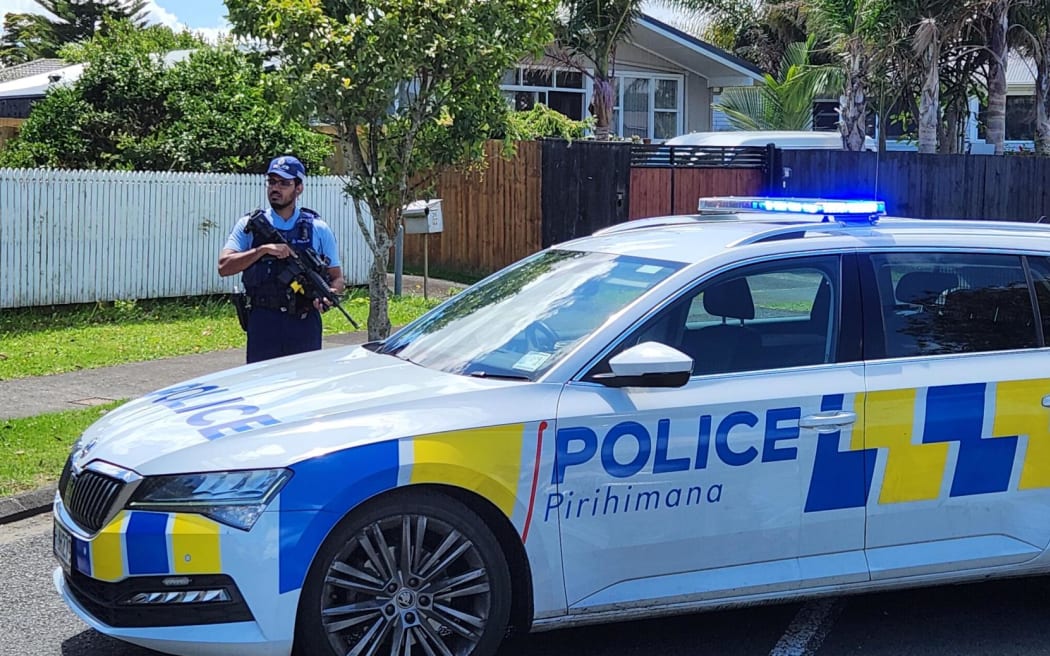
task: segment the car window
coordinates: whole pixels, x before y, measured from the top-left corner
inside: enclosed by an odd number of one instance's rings
[[[890,253],[872,255],[883,324],[886,357],[904,357],[1031,348],[1038,345],[1034,311],[1021,258],[1009,255],[954,253]]]
[[[464,375],[509,377],[535,380],[564,356],[569,350],[610,318],[682,266],[678,263],[633,256],[563,250],[546,250],[505,269],[466,290],[402,329],[376,348],[377,352],[396,356],[428,368]]]
[[[821,364],[833,361],[836,350],[834,326],[838,315],[839,266],[837,255],[779,261],[746,267],[718,276],[661,311],[621,344],[617,351],[644,341],[658,341],[669,345],[693,357],[693,375],[714,374]]]

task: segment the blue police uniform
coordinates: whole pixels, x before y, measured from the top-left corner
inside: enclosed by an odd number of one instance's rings
[[[286,265],[285,261],[274,257],[265,256],[248,267],[242,274],[242,282],[251,306],[247,326],[247,363],[321,349],[322,327],[320,313],[302,295],[293,293],[287,284],[278,280]],[[330,267],[340,267],[336,238],[329,226],[314,211],[297,207],[292,216],[286,220],[271,209],[263,211],[264,216],[284,238],[292,249],[300,253],[310,248],[327,261]],[[250,216],[244,216],[237,223],[223,248],[241,252],[260,245],[253,234],[246,230]],[[273,160],[269,172],[285,178],[305,177],[302,166],[294,157],[284,157]]]

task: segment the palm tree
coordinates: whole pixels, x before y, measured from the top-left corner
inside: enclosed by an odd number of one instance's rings
[[[616,89],[614,63],[617,46],[629,38],[632,27],[642,15],[642,0],[565,0],[560,7],[554,28],[555,36],[554,46],[548,49],[547,55],[559,63],[579,71],[592,80],[592,102],[590,110],[595,119],[595,138],[606,141],[610,135]],[[688,12],[698,11],[709,6],[709,0],[662,0],[661,4]]]
[[[843,72],[844,83],[840,101],[840,126],[845,150],[860,151],[864,146],[871,71],[879,59],[882,45],[889,28],[889,20],[892,0],[811,0],[802,7],[807,29],[828,43],[829,52],[833,54]]]
[[[33,0],[42,9],[57,18],[53,19],[46,15],[23,13],[7,13],[4,17],[4,35],[0,43],[0,60],[7,64],[16,64],[39,58],[56,56],[63,45],[83,41],[104,30],[104,17],[127,20],[139,27],[144,27],[146,23],[146,0]]]
[[[826,89],[841,86],[841,73],[835,66],[814,66],[811,61],[814,40],[811,36],[807,41],[790,44],[777,68],[776,76],[765,74],[765,85],[758,87],[740,87],[727,89],[713,108],[723,112],[734,127],[744,130],[810,130],[813,125],[813,104],[816,97]]]
[[[1035,150],[1039,155],[1050,156],[1050,16],[1039,3],[1033,2],[1019,8],[1017,19],[1020,33],[1017,40],[1017,47],[1020,52],[1034,60],[1036,71],[1035,100],[1036,119],[1035,132]]]

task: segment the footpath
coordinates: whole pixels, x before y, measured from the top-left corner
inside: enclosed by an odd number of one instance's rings
[[[60,411],[80,409],[123,399],[131,399],[182,381],[244,364],[244,348],[236,348],[189,355],[51,375],[18,379],[0,382],[0,420],[19,418]],[[9,497],[0,497],[0,525],[48,511],[56,490],[53,484],[29,492]],[[324,349],[363,343],[368,338],[365,331],[325,335],[323,342]],[[463,289],[465,285],[430,278],[427,282],[428,297],[438,299],[447,298],[453,290]],[[423,295],[423,278],[418,276],[403,276],[402,287],[403,294]],[[392,275],[388,283],[393,288]]]

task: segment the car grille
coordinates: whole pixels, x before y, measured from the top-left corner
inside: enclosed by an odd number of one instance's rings
[[[113,505],[125,485],[124,481],[90,470],[84,470],[78,474],[73,472],[71,462],[67,462],[60,478],[59,485],[62,501],[71,518],[81,527],[93,533],[101,529],[109,515]]]

